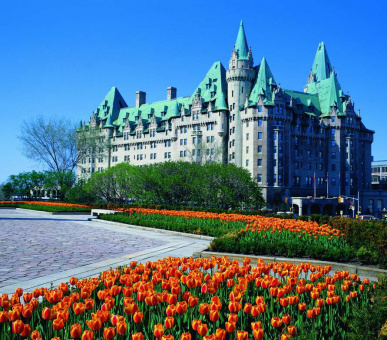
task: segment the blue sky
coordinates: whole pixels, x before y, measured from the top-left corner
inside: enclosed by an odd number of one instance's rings
[[[220,60],[226,68],[236,38],[240,20],[243,19],[248,42],[251,46],[256,65],[265,56],[277,82],[285,89],[303,90],[319,42],[324,41],[331,61],[337,72],[340,83],[345,92],[349,92],[367,127],[376,131],[373,147],[374,160],[387,159],[385,125],[385,93],[387,49],[387,28],[384,17],[387,7],[386,1],[276,1],[244,1],[240,3],[233,1],[100,1],[96,0],[68,1],[11,0],[3,2],[0,17],[0,183],[6,180],[9,175],[41,168],[21,155],[21,147],[16,137],[21,123],[39,115],[65,117],[75,121],[87,120],[112,86],[117,86],[129,105],[134,105],[136,90],[147,91],[147,102],[165,99],[167,86],[177,86],[179,96],[191,95],[213,63]]]

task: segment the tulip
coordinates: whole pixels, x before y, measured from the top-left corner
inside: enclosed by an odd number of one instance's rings
[[[125,321],[119,321],[116,326],[117,332],[117,334],[122,335],[126,333],[127,329],[127,325]]]
[[[188,305],[191,307],[193,307],[197,305],[199,301],[199,299],[197,297],[191,296],[188,299]]]
[[[77,323],[78,324],[73,324],[71,327],[70,332],[70,336],[73,338],[80,338],[82,333],[82,329],[81,325]]]
[[[48,307],[44,307],[46,308],[43,308],[42,313],[42,318],[45,320],[49,320],[51,315],[51,311]]]
[[[15,334],[19,334],[23,331],[24,325],[24,324],[21,320],[17,320],[12,323],[12,332]]]
[[[190,333],[188,332],[184,333],[182,333],[181,336],[180,340],[192,340],[192,337]]]
[[[38,330],[34,330],[31,334],[31,339],[34,340],[40,340],[41,336],[40,338],[40,332]]]
[[[308,309],[307,312],[307,317],[312,319],[313,318],[315,317],[315,314],[313,309]]]
[[[89,299],[91,298],[87,299],[84,301],[86,310],[90,310],[94,308],[95,303],[94,299]]]
[[[251,303],[245,303],[244,308],[244,312],[248,314],[251,313],[252,305]]]
[[[214,322],[218,321],[220,316],[218,311],[217,310],[215,311],[211,311],[210,314],[210,321]]]
[[[287,330],[289,334],[293,336],[296,335],[297,331],[297,328],[295,326],[291,325],[289,326],[288,326]]]
[[[254,339],[259,340],[265,339],[264,338],[264,330],[262,329],[254,329],[253,331],[253,335]]]
[[[79,280],[75,277],[71,277],[69,281],[70,284],[72,285],[76,285],[76,284],[78,281]]]
[[[202,336],[205,336],[207,334],[208,330],[208,325],[203,323],[202,322],[199,326],[198,324],[197,330],[198,334]]]
[[[76,316],[77,314],[78,316],[83,314],[86,308],[86,306],[82,303],[74,303],[72,306],[73,310]]]
[[[315,316],[319,315],[321,312],[321,311],[320,307],[314,307],[313,309]]]
[[[171,316],[169,316],[165,318],[164,324],[166,329],[170,329],[174,327],[175,323],[175,319]]]
[[[289,303],[289,299],[287,298],[280,298],[280,305],[283,307],[287,307]]]
[[[306,307],[306,303],[299,303],[298,305],[298,309],[301,311],[305,311],[307,306]]]
[[[129,315],[133,315],[134,313],[138,311],[138,305],[135,303],[130,303],[124,306],[124,312]]]
[[[200,320],[195,319],[195,320],[192,321],[192,326],[193,330],[197,331],[198,326],[203,322]]]
[[[25,303],[29,303],[32,299],[33,296],[32,293],[24,293],[23,295],[23,299]]]
[[[228,318],[228,322],[233,323],[237,323],[238,321],[238,315],[236,314],[229,314]]]
[[[248,332],[244,331],[237,331],[236,338],[238,340],[248,340]]]
[[[90,329],[94,331],[98,331],[102,326],[102,320],[100,318],[96,317],[91,320],[87,320],[86,323]]]
[[[210,307],[209,309],[210,305],[207,303],[202,303],[201,305],[200,303],[199,309],[199,313],[203,315],[207,315],[209,313]]]
[[[105,340],[113,340],[113,339],[115,336],[115,329],[112,327],[108,328],[104,328],[103,336]]]
[[[87,330],[85,330],[82,335],[81,340],[92,340],[94,339],[94,335],[93,331]]]
[[[157,338],[161,338],[164,334],[164,328],[162,324],[160,323],[154,326],[154,336]]]
[[[271,320],[271,324],[274,328],[278,328],[282,326],[282,322],[284,322],[278,317],[273,317]]]
[[[133,321],[136,323],[141,323],[143,320],[143,312],[139,311],[138,311],[134,313],[133,317]]]
[[[24,324],[22,331],[20,333],[21,336],[27,338],[31,333],[31,326],[27,324]]]
[[[53,329],[58,331],[64,328],[64,320],[62,319],[55,319],[53,322]]]
[[[167,335],[163,335],[161,339],[162,340],[174,340],[174,336],[169,334]]]
[[[186,301],[180,301],[182,302],[177,302],[176,307],[176,312],[180,314],[184,314],[187,310],[187,308],[188,306]]]
[[[254,318],[255,317],[259,315],[260,313],[260,311],[259,306],[255,305],[253,307],[252,305],[251,314]]]
[[[287,325],[289,325],[291,321],[291,316],[288,314],[283,314],[282,319],[283,323]]]
[[[141,332],[137,332],[133,334],[132,335],[132,340],[143,340],[143,334]]]
[[[226,332],[231,333],[233,333],[234,332],[236,328],[236,324],[234,323],[226,322],[225,324],[225,328]]]
[[[8,322],[9,318],[8,313],[7,311],[0,311],[0,323],[4,323]]]

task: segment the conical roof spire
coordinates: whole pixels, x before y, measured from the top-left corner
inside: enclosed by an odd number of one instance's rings
[[[238,33],[237,38],[235,45],[235,49],[238,54],[238,59],[248,59],[248,56],[249,50],[246,37],[242,20],[241,21]]]
[[[215,110],[228,110],[228,109],[223,91],[220,91],[218,95],[217,96],[215,103]]]
[[[320,42],[322,43],[319,43],[318,47],[312,67],[311,71],[312,73],[312,79],[310,80],[318,82],[329,78],[332,70],[332,66],[330,62],[324,42]]]
[[[272,91],[271,86],[277,86],[273,75],[264,56],[261,62],[256,80],[250,95],[249,100],[250,105],[256,105],[258,101],[260,94],[266,101],[271,102],[272,100]]]

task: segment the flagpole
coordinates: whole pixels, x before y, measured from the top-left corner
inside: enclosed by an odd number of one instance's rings
[[[314,179],[313,177],[314,183],[314,198],[316,198],[316,182],[315,171],[314,173]]]
[[[327,181],[327,199],[329,196],[329,172],[327,172],[326,183]]]

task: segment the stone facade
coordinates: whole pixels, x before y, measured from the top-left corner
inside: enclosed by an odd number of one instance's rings
[[[78,166],[78,178],[87,177],[95,171],[101,171],[122,162],[129,162],[134,165],[141,165],[167,161],[216,162],[230,163],[246,168],[262,189],[264,197],[269,204],[283,202],[287,197],[298,196],[323,196],[356,195],[358,190],[367,190],[371,188],[371,147],[374,132],[366,128],[349,95],[343,92],[327,54],[324,43],[320,43],[304,91],[285,90],[277,84],[265,58],[254,67],[252,50],[248,47],[244,29],[241,22],[227,72],[220,62],[215,63],[191,96],[176,98],[176,88],[168,87],[167,100],[146,104],[146,92],[136,92],[136,107],[129,107],[116,88],[112,88],[87,124],[81,123],[79,131],[87,132],[94,131],[105,140],[110,140],[110,147],[93,151],[91,156],[82,158]]]

